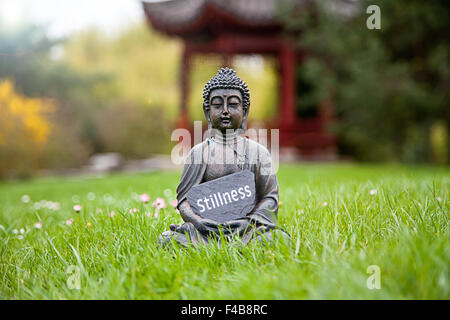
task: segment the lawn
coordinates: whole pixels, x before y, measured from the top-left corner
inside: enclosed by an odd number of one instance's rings
[[[450,299],[450,240],[448,194],[450,169],[444,168],[380,165],[335,164],[319,165],[283,165],[277,174],[280,188],[279,224],[292,235],[292,244],[282,243],[265,246],[253,242],[245,248],[239,244],[197,249],[176,248],[165,250],[156,245],[158,235],[172,223],[180,223],[181,219],[169,202],[174,199],[180,172],[117,174],[104,177],[43,178],[25,182],[4,182],[0,185],[0,297],[4,299]],[[157,210],[150,205],[158,196],[165,199],[168,208]],[[149,205],[142,203],[138,197],[142,192],[151,196]],[[369,289],[367,284],[377,284],[376,275],[381,289]],[[74,211],[74,205],[81,205],[81,212]]]

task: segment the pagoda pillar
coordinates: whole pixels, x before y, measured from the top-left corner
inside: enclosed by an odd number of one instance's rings
[[[180,77],[181,99],[179,115],[175,125],[179,128],[183,128],[190,129],[189,118],[188,106],[190,87],[190,80],[191,58],[192,53],[188,43],[184,41],[184,45],[180,67]]]
[[[280,48],[279,56],[281,79],[281,93],[280,97],[281,111],[281,127],[285,129],[292,130],[292,129],[296,121],[296,56],[295,51],[291,44],[286,41],[283,41]]]

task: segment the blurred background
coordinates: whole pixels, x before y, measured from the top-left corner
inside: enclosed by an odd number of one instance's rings
[[[340,160],[421,163],[447,166],[449,155],[449,21],[446,1],[367,1],[337,0],[333,1],[213,0],[138,1],[132,0],[59,1],[55,0],[0,0],[0,178],[25,178],[44,173],[69,173],[110,170],[118,168],[138,169],[164,166],[175,143],[170,138],[172,130],[181,126],[190,129],[194,120],[204,120],[202,105],[202,88],[221,66],[232,66],[249,85],[251,95],[250,128],[280,128],[280,142],[282,154],[295,160]],[[366,8],[373,3],[381,8],[381,29],[368,30]]]

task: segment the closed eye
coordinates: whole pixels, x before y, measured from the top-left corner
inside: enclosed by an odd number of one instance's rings
[[[220,106],[224,103],[223,102],[222,98],[218,97],[214,97],[211,101],[211,105],[216,106]]]
[[[231,96],[228,101],[228,105],[232,107],[237,107],[239,105],[240,101],[239,97],[235,96]]]

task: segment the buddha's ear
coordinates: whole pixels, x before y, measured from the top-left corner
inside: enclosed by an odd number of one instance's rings
[[[244,108],[244,112],[242,121],[241,126],[240,128],[244,130],[244,131],[247,130],[247,122],[248,112],[248,108]]]
[[[204,114],[208,124],[208,129],[212,129],[212,126],[210,116],[210,110],[209,106],[204,106],[203,108]]]

